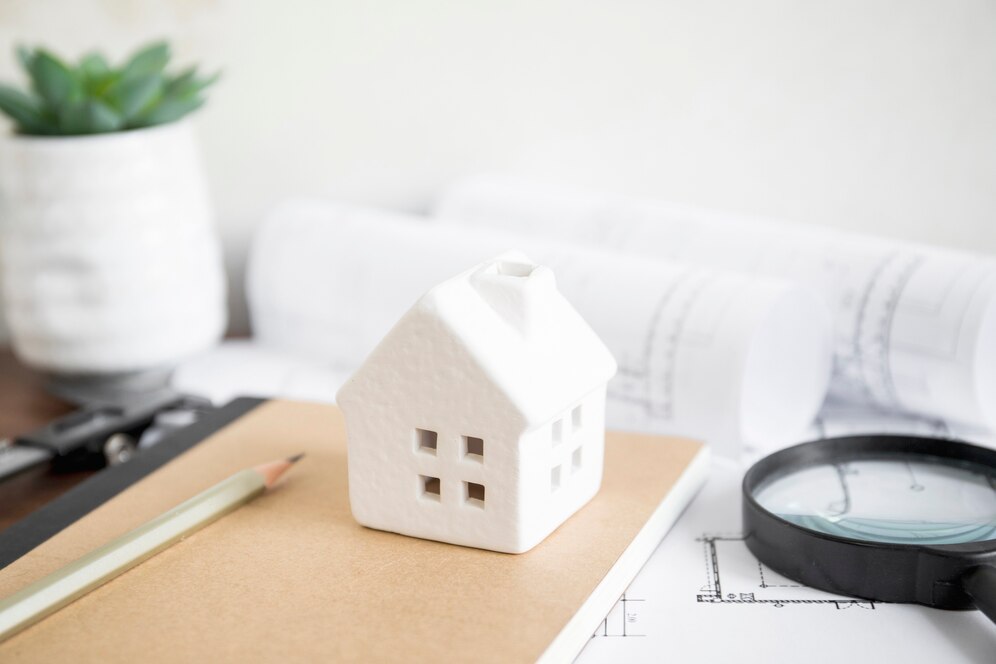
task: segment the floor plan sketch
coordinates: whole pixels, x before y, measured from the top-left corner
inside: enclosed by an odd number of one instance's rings
[[[577,660],[578,664],[686,662],[732,662],[747,664],[805,660],[806,664],[884,662],[992,663],[996,646],[996,632],[984,615],[976,611],[940,611],[914,605],[871,602],[835,595],[804,587],[759,564],[743,542],[740,514],[740,485],[745,465],[716,458],[710,480],[669,533],[619,601],[595,630]]]
[[[623,638],[636,637],[644,637],[647,635],[641,631],[640,614],[641,605],[647,600],[629,596],[625,592],[593,634],[591,638],[608,638],[619,637]]]
[[[705,583],[696,594],[696,601],[702,603],[753,604],[769,605],[778,608],[795,605],[828,605],[839,609],[856,607],[874,610],[877,603],[834,595],[806,587],[782,576],[759,562],[747,549],[742,535],[704,535],[696,540],[702,545],[705,577]]]

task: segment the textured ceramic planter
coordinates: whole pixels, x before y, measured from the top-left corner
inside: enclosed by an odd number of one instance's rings
[[[85,137],[8,137],[0,147],[0,279],[4,309],[15,353],[28,364],[56,373],[101,374],[133,371],[166,366],[219,340],[225,325],[225,288],[220,249],[212,225],[212,214],[194,134],[189,124],[183,122],[149,129]]]

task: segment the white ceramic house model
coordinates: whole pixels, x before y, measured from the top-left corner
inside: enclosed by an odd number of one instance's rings
[[[612,356],[590,327],[559,292],[552,271],[517,254],[507,254],[476,267],[431,289],[406,313],[338,393],[337,400],[346,418],[350,501],[354,518],[365,526],[412,536],[518,554],[533,548],[598,492],[603,470],[605,389],[617,366]]]

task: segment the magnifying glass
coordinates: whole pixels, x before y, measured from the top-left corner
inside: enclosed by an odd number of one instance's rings
[[[827,439],[783,449],[757,462],[745,475],[743,486],[743,516],[746,545],[761,562],[782,575],[818,589],[876,601],[912,603],[949,610],[979,609],[996,623],[996,450],[940,439],[903,436],[872,435]]]

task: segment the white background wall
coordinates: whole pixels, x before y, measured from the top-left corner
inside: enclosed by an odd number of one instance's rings
[[[117,58],[158,35],[173,39],[179,63],[202,61],[225,72],[207,107],[197,118],[232,277],[236,328],[245,326],[240,292],[244,255],[251,232],[269,206],[286,195],[315,194],[409,209],[423,209],[442,185],[455,177],[484,170],[519,173],[546,179],[975,249],[996,253],[996,4],[990,0],[851,0],[808,2],[796,0],[600,1],[511,0],[434,2],[429,0],[368,1],[104,0],[0,0],[0,80],[20,80],[13,58],[14,43],[42,43],[72,56],[96,45]]]

